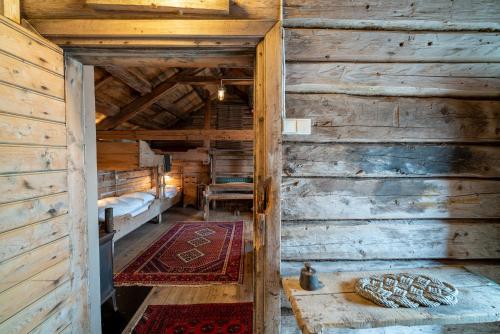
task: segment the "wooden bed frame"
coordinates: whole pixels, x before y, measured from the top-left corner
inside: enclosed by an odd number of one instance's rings
[[[114,240],[115,242],[118,240],[154,218],[158,218],[160,224],[161,222],[161,214],[168,209],[180,202],[182,196],[182,192],[178,192],[173,198],[166,198],[162,199],[156,198],[151,204],[148,210],[132,218],[129,214],[120,216],[114,217],[114,230],[116,231]]]

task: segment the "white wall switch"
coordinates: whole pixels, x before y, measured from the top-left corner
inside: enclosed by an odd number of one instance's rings
[[[297,134],[302,135],[309,135],[311,134],[311,130],[312,124],[311,119],[298,119],[296,120],[297,124]]]
[[[309,135],[311,134],[311,130],[312,124],[311,119],[284,119],[283,128],[283,134]]]
[[[295,134],[297,131],[297,124],[296,119],[284,119],[283,126],[283,134]]]

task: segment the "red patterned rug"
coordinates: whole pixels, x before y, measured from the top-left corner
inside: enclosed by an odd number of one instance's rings
[[[204,333],[220,334],[224,333],[245,334],[252,334],[253,310],[252,303],[237,303],[235,304],[208,304],[186,305],[152,305],[148,306],[144,314],[134,329],[132,333],[137,334],[200,334]]]
[[[170,230],[166,232],[149,247],[131,262],[120,272],[115,274],[114,281],[117,286],[137,285],[152,286],[177,284],[182,285],[193,285],[243,283],[243,265],[244,261],[243,242],[244,222],[181,222],[175,224]]]

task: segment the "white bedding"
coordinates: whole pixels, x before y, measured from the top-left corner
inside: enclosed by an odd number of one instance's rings
[[[175,186],[165,186],[164,191],[164,197],[167,198],[174,198],[177,193],[177,187]],[[156,189],[154,188],[152,188],[149,192],[153,194],[156,194]]]
[[[118,197],[111,197],[99,200],[98,201],[98,218],[101,222],[105,220],[105,208],[113,208],[113,216],[116,217],[129,214],[133,217],[147,210],[150,204],[155,198],[154,196],[146,192],[137,192],[128,194]]]

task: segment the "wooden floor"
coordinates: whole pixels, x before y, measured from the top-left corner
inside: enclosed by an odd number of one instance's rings
[[[248,302],[253,301],[252,266],[253,261],[252,254],[253,249],[252,242],[252,213],[243,213],[238,217],[227,211],[211,211],[210,221],[245,221],[244,241],[245,239],[244,281],[242,285],[236,284],[226,284],[199,286],[172,286],[154,287],[123,332],[130,333],[148,305],[192,304],[207,303],[225,303]],[[121,269],[146,248],[162,233],[168,230],[177,221],[202,221],[203,212],[188,208],[184,209],[175,207],[170,209],[163,214],[163,224],[146,224],[118,241],[115,245],[115,256],[114,260],[115,272]]]

